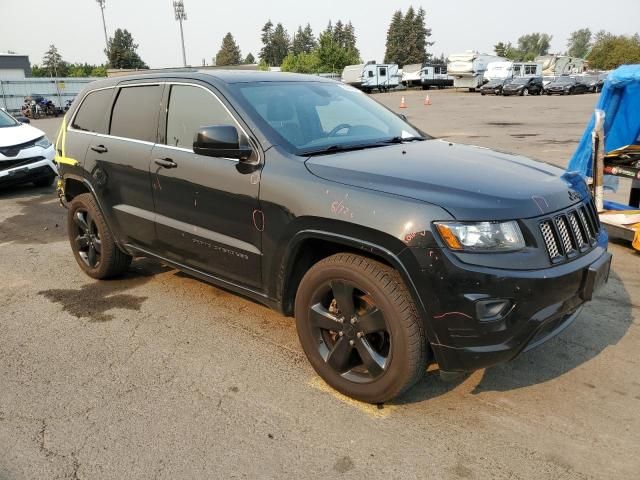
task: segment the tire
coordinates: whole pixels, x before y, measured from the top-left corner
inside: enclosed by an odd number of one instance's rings
[[[89,276],[96,279],[106,279],[118,276],[127,270],[133,258],[121,250],[114,241],[103,216],[91,194],[87,193],[76,196],[69,205],[67,220],[67,229],[71,247],[77,262],[83,271]]]
[[[330,386],[347,396],[369,403],[384,403],[405,392],[421,378],[427,368],[428,348],[422,321],[417,312],[411,296],[398,273],[393,269],[381,263],[355,254],[341,253],[322,260],[309,269],[301,281],[296,297],[295,312],[298,335],[302,346],[313,368]]]
[[[521,96],[528,96],[529,94],[529,90],[528,88],[524,88],[521,93]]]
[[[34,186],[39,188],[51,186],[54,181],[56,177],[55,175],[50,175],[48,176],[39,178],[33,181]]]

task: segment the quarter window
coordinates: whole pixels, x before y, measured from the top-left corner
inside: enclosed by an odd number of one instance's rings
[[[166,141],[168,145],[191,149],[196,135],[199,129],[204,126],[223,125],[235,125],[235,121],[216,97],[211,92],[199,87],[184,85],[173,85],[171,88],[167,118],[167,128]]]
[[[71,126],[73,129],[96,133],[106,133],[106,123],[107,113],[112,96],[113,91],[110,87],[109,89],[94,91],[87,95],[79,108],[78,112],[75,116]]]
[[[126,87],[121,88],[114,106],[111,119],[110,135],[150,142],[156,142],[158,113],[161,100],[162,87],[158,85]]]

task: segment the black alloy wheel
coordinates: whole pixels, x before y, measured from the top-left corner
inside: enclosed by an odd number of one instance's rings
[[[370,403],[383,403],[401,394],[417,382],[425,372],[430,352],[426,338],[424,320],[418,313],[408,290],[398,272],[389,266],[372,259],[349,253],[339,253],[321,260],[310,268],[301,280],[295,299],[295,313],[298,336],[306,355],[316,372],[331,386],[347,396]]]
[[[85,193],[77,196],[70,202],[67,217],[67,230],[70,244],[75,257],[78,264],[85,273],[94,279],[105,279],[117,276],[126,271],[132,261],[132,257],[122,250],[116,243],[113,238],[102,213],[91,194]]]
[[[78,254],[87,267],[93,269],[97,268],[101,260],[102,244],[99,231],[96,223],[89,213],[85,208],[78,208],[75,212],[73,218],[75,228],[73,234],[76,247]]]
[[[317,290],[311,305],[309,315],[318,352],[322,359],[344,378],[357,383],[369,383],[384,373],[390,361],[391,337],[382,312],[376,305],[369,294],[359,289],[351,282],[344,280],[334,280],[327,283]]]

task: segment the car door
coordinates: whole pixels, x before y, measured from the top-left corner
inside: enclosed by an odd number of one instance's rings
[[[102,207],[117,238],[122,242],[144,247],[150,247],[155,239],[155,230],[153,200],[149,167],[152,149],[157,137],[158,116],[162,98],[163,85],[157,83],[120,86],[116,89],[114,102],[111,108],[107,134],[97,134],[87,152],[85,170],[91,173],[92,181]]]
[[[200,127],[216,125],[235,125],[241,134],[247,136],[243,128],[213,90],[202,84],[171,83],[167,85],[165,96],[166,109],[161,120],[161,137],[164,141],[153,148],[152,155],[153,192],[156,216],[157,248],[168,259],[209,274],[253,286],[261,285],[261,241],[262,219],[258,204],[259,182],[259,170],[247,171],[245,165],[233,159],[196,155],[193,150],[193,141]]]

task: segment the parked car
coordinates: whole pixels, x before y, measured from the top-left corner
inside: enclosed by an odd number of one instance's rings
[[[502,95],[503,86],[507,83],[511,81],[511,79],[494,79],[483,85],[480,89],[481,95],[493,94],[498,95]]]
[[[588,75],[581,78],[581,82],[587,86],[587,91],[593,93],[599,93],[602,89],[606,75]]]
[[[51,185],[57,174],[57,169],[54,162],[55,152],[51,142],[42,131],[27,124],[19,121],[2,109],[0,109],[0,187],[31,182],[40,187]]]
[[[546,87],[545,91],[547,95],[557,94],[564,95],[568,95],[584,93],[588,91],[587,85],[573,77],[567,76],[560,76]]]
[[[542,77],[517,77],[504,85],[502,92],[503,96],[518,95],[522,96],[525,95],[541,95],[543,91],[543,82]]]
[[[556,335],[575,319],[581,307],[607,279],[610,263],[606,231],[601,228],[585,180],[552,166],[518,156],[431,138],[357,89],[320,77],[270,72],[229,71],[191,72],[108,78],[89,84],[72,106],[59,133],[60,197],[68,207],[67,227],[71,249],[80,268],[92,278],[105,279],[125,272],[134,256],[148,256],[229,290],[234,291],[295,317],[299,339],[312,366],[327,383],[344,394],[366,402],[382,403],[404,392],[422,376],[427,365],[436,361],[444,378],[506,361]]]

